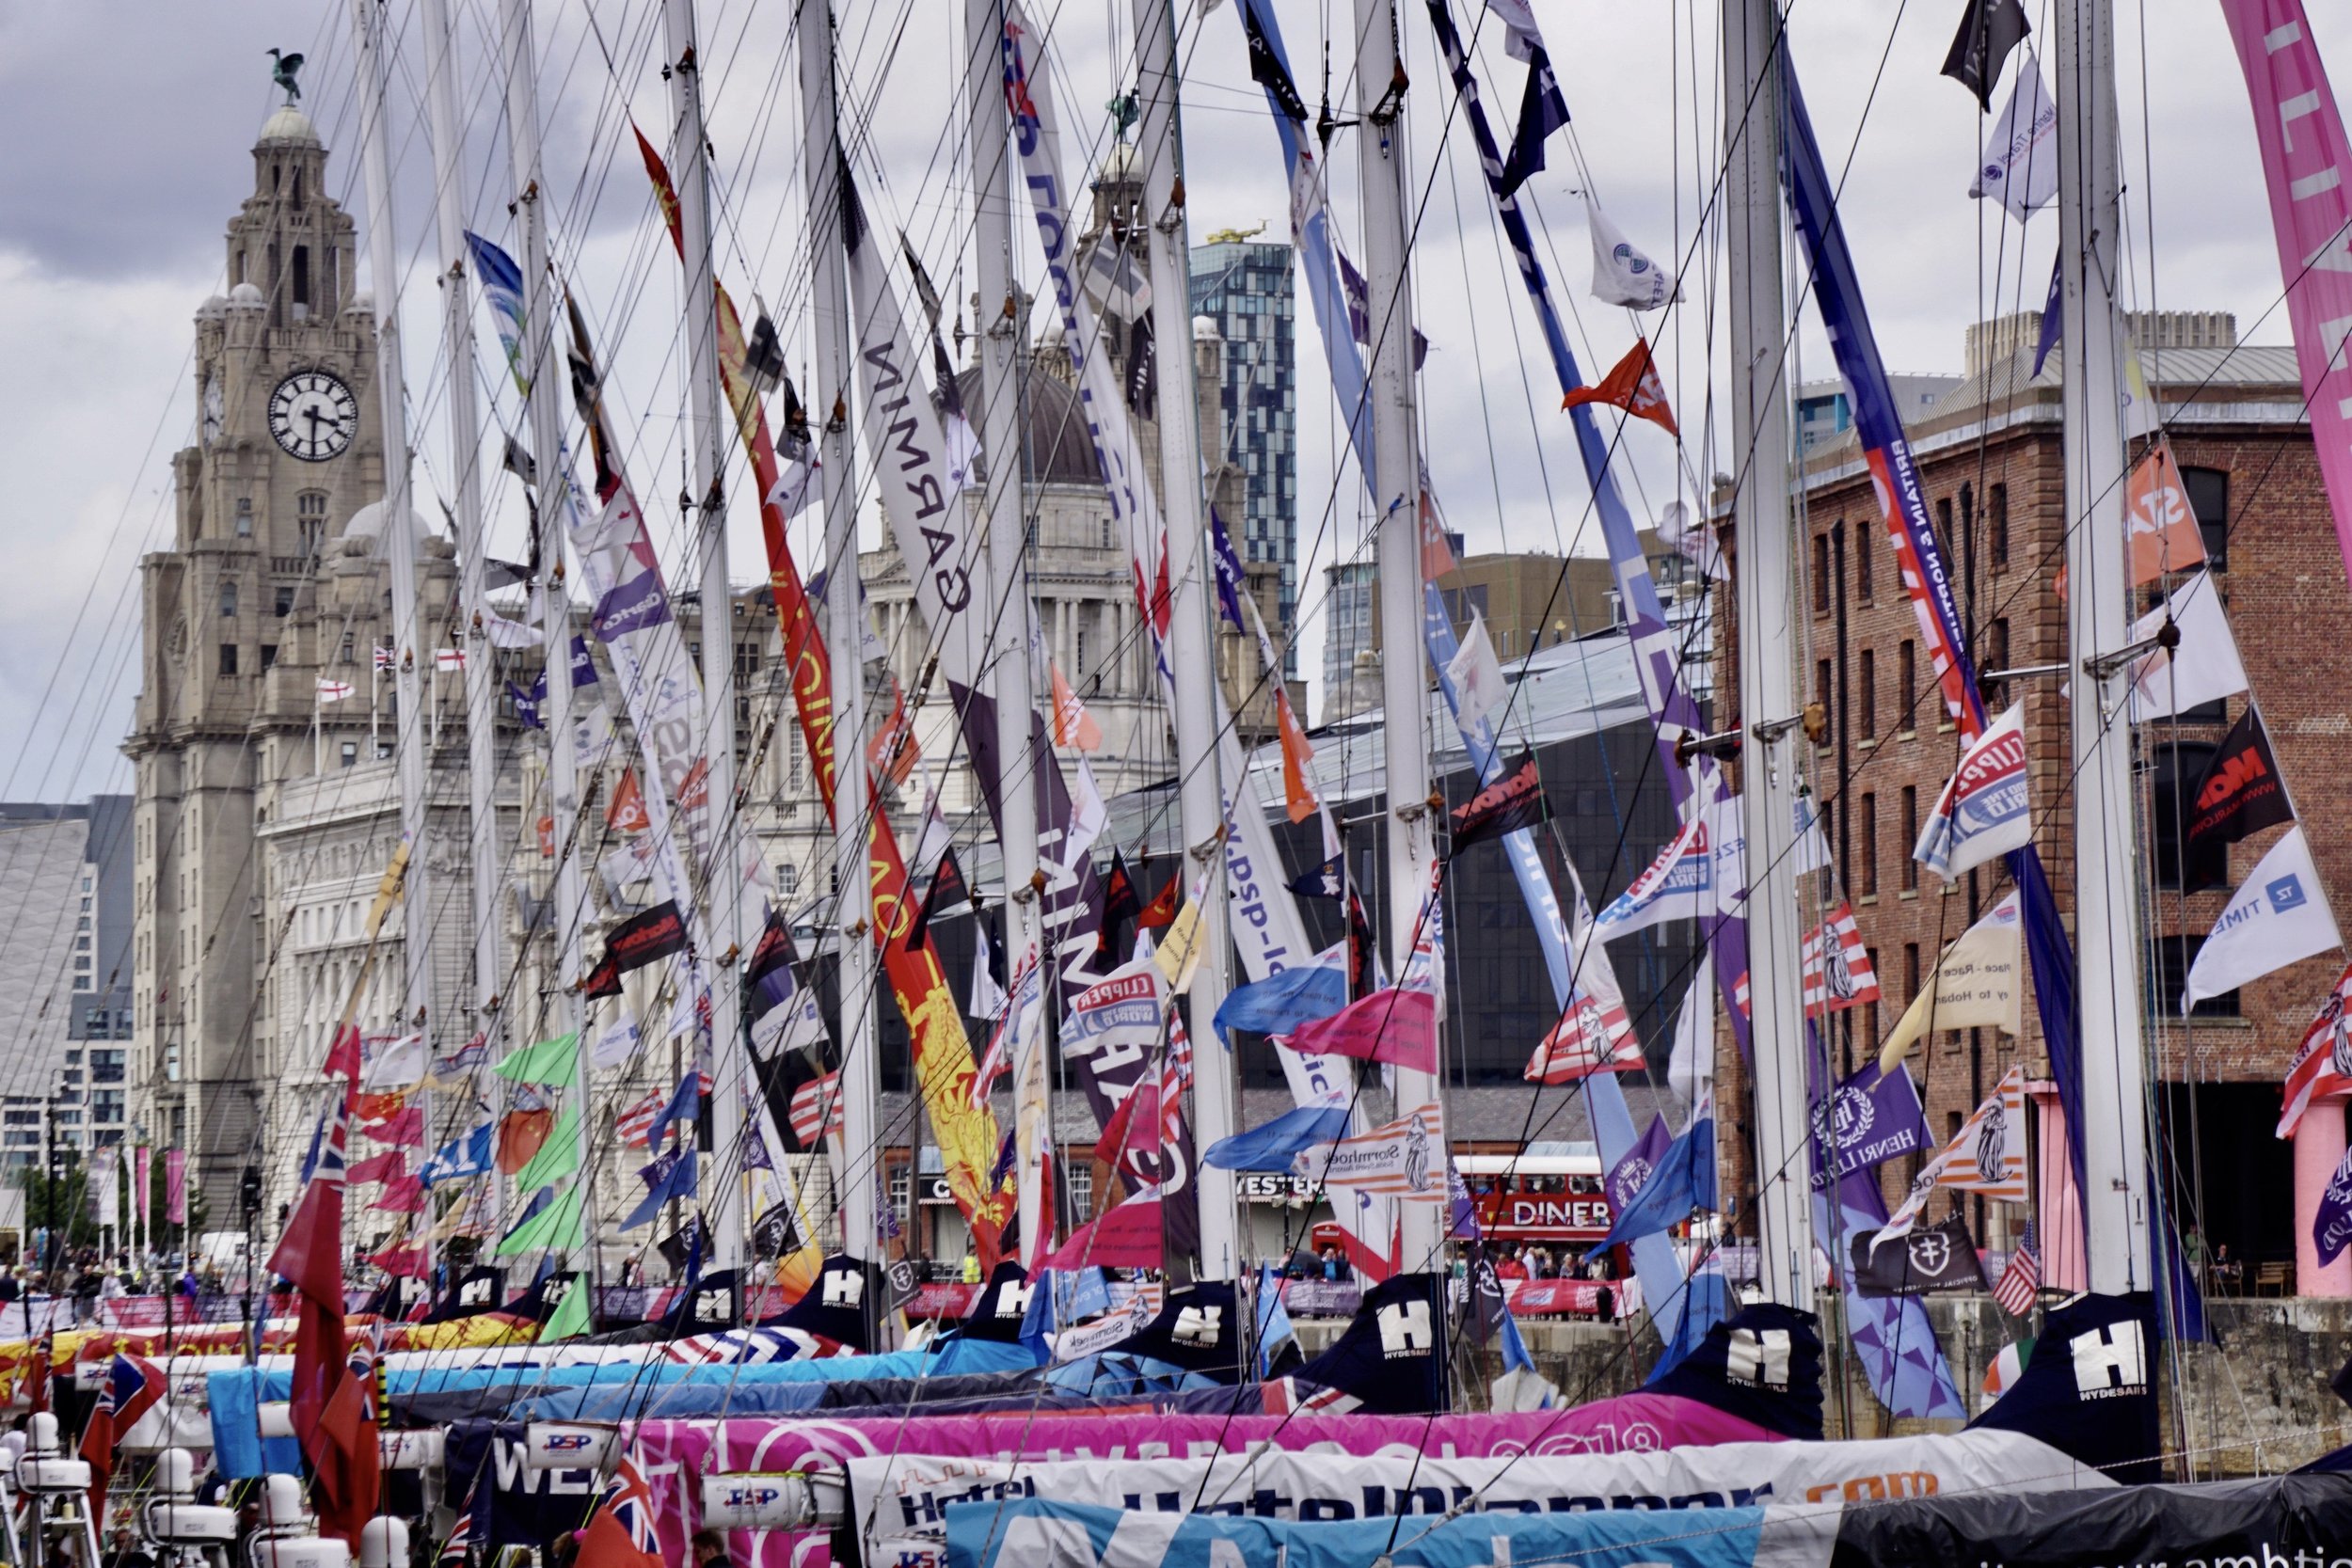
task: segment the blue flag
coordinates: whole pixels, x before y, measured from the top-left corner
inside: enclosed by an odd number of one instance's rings
[[[647,1146],[658,1146],[673,1122],[691,1122],[699,1115],[702,1079],[698,1069],[690,1069],[678,1085],[670,1102],[658,1113],[646,1128]]]
[[[1279,972],[1233,989],[1219,1005],[1213,1022],[1219,1038],[1231,1047],[1231,1031],[1237,1029],[1270,1035],[1285,1035],[1303,1024],[1335,1015],[1348,1005],[1345,942],[1322,952],[1309,964]]]
[[[1533,50],[1519,117],[1500,181],[1500,194],[1506,198],[1514,194],[1527,180],[1546,167],[1545,143],[1551,133],[1569,123],[1569,115],[1549,62],[1547,50]]]
[[[428,1189],[439,1182],[462,1179],[485,1173],[491,1168],[493,1128],[486,1122],[445,1145],[427,1161],[420,1171],[420,1183]]]
[[[1344,897],[1344,868],[1342,855],[1334,855],[1286,883],[1287,889],[1296,895],[1340,901]]]
[[[1613,1213],[1623,1213],[1652,1178],[1673,1143],[1673,1134],[1662,1115],[1654,1115],[1646,1131],[1629,1152],[1609,1170],[1604,1181],[1604,1190]]]
[[[1295,1342],[1295,1330],[1282,1299],[1282,1275],[1280,1268],[1274,1264],[1261,1264],[1256,1299],[1258,1375],[1261,1380],[1269,1380],[1275,1375],[1271,1369],[1283,1344]]]
[[[1716,1131],[1711,1103],[1704,1098],[1690,1126],[1673,1142],[1633,1201],[1618,1213],[1602,1247],[1628,1243],[1639,1237],[1659,1233],[1687,1219],[1692,1208],[1714,1209],[1716,1186]]]
[[[697,1160],[694,1148],[687,1147],[666,1151],[638,1172],[649,1189],[639,1204],[618,1226],[622,1231],[632,1229],[652,1220],[666,1203],[692,1198],[697,1191]]]
[[[1287,1172],[1295,1154],[1319,1144],[1332,1142],[1346,1135],[1348,1117],[1346,1106],[1296,1106],[1261,1126],[1213,1143],[1201,1155],[1203,1164],[1216,1168],[1262,1172]]]

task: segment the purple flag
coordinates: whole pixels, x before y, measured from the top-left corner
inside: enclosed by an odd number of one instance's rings
[[[1875,1060],[1815,1102],[1813,1112],[1818,1155],[1813,1183],[1817,1192],[1850,1174],[1929,1146],[1917,1086],[1900,1065],[1888,1072]]]
[[[1603,1185],[1613,1214],[1622,1213],[1646,1184],[1674,1139],[1662,1115],[1654,1115],[1645,1132],[1610,1170]]]
[[[2312,1233],[2318,1262],[2323,1267],[2330,1263],[2352,1243],[2352,1151],[2348,1151],[2336,1169],[2321,1199],[2314,1218]]]

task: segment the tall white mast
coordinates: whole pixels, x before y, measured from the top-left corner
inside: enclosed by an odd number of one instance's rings
[[[467,712],[469,854],[476,1012],[485,1037],[498,1026],[499,988],[503,978],[499,911],[501,855],[494,800],[497,766],[492,654],[485,633],[486,563],[478,469],[483,433],[478,402],[471,311],[466,282],[469,270],[463,214],[463,146],[457,109],[454,42],[445,0],[421,0],[421,21],[428,52],[427,106],[436,173],[437,236],[444,265],[441,277],[455,521],[459,554],[461,612],[467,619],[464,681]]]
[[[847,411],[852,371],[840,172],[842,162],[833,67],[834,33],[828,0],[798,0],[805,180],[810,200],[811,301],[815,358],[809,404],[822,423],[818,438],[826,529],[826,641],[831,656],[833,727],[835,769],[834,825],[844,1163],[837,1191],[847,1251],[867,1257],[877,1238],[880,1085],[872,923],[861,590],[851,438]]]
[[[741,1040],[739,947],[743,879],[738,847],[735,739],[735,628],[728,583],[723,479],[729,430],[718,356],[708,162],[700,97],[694,0],[665,0],[664,14],[675,125],[670,166],[678,197],[684,252],[690,416],[689,469],[692,496],[700,511],[702,674],[705,700],[709,839],[703,866],[705,930],[699,944],[710,975],[715,1082],[711,1101],[715,1188],[711,1190],[713,1257],[720,1267],[738,1267],[744,1253],[742,1138],[744,1093],[758,1093]]]
[[[402,836],[411,847],[403,896],[403,941],[405,985],[402,1029],[430,1004],[432,971],[425,821],[426,761],[421,660],[434,657],[422,640],[415,565],[418,545],[410,499],[410,463],[398,326],[399,259],[395,235],[386,107],[386,41],[380,0],[352,0],[361,104],[362,164],[368,195],[370,265],[374,295],[380,432],[383,447],[385,540],[390,585],[399,718],[395,746]]]
[[[1008,959],[1013,970],[1043,961],[1036,778],[1031,765],[1034,710],[1025,548],[1023,451],[1014,365],[1024,314],[1012,306],[1012,227],[1008,111],[1000,66],[1004,0],[966,0],[970,137],[976,227],[976,278],[980,308],[981,430],[989,567],[999,602],[975,610],[992,616],[989,656],[1000,773],[999,833],[1005,876]],[[1040,1236],[1049,1212],[1035,1173],[1046,1168],[1040,1156],[1052,1138],[1043,1030],[1025,1032],[1012,1067],[1018,1224],[1024,1255],[1041,1255],[1052,1238]],[[1041,974],[1042,994],[1052,995],[1053,985]]]
[[[1218,764],[1214,564],[1204,515],[1189,279],[1188,233],[1182,187],[1175,8],[1169,0],[1136,0],[1135,12],[1143,197],[1134,239],[1148,259],[1157,359],[1157,426],[1172,594],[1168,649],[1174,675],[1174,728],[1181,771],[1180,803],[1183,831],[1193,858],[1181,874],[1209,873],[1208,892],[1200,904],[1203,956],[1188,994],[1196,1027],[1212,1018],[1227,993],[1229,903],[1224,885],[1226,804]],[[1204,1276],[1233,1277],[1243,1266],[1234,1173],[1200,1164],[1195,1169]],[[1202,1149],[1238,1131],[1232,1054],[1213,1049],[1195,1053],[1195,1133]]]
[[[555,983],[557,1032],[578,1033],[581,1028],[582,925],[586,911],[578,855],[580,796],[574,724],[570,600],[564,574],[567,469],[563,445],[562,400],[567,382],[566,361],[556,352],[553,332],[554,293],[549,279],[531,0],[502,0],[508,136],[523,251],[520,261],[525,314],[523,362],[536,483],[542,562],[546,573],[546,663],[551,811],[558,849],[553,911],[559,942]],[[591,1169],[584,1164],[578,1178],[592,1275],[597,1253]],[[589,1124],[589,1052],[583,1040],[574,1087],[583,1135]]]
[[[1387,911],[1392,972],[1402,976],[1409,960],[1435,845],[1428,806],[1432,782],[1425,739],[1428,679],[1422,635],[1421,497],[1412,353],[1413,322],[1406,255],[1408,177],[1403,142],[1405,73],[1398,50],[1394,0],[1356,0],[1356,80],[1370,357],[1367,381],[1375,447],[1373,492],[1380,514],[1375,559],[1380,594],[1387,825]],[[1438,1269],[1445,1227],[1442,1204],[1400,1204],[1406,1268]],[[1395,1090],[1399,1111],[1439,1101],[1440,1075],[1399,1068]]]
[[[1797,708],[1794,664],[1799,640],[1794,582],[1780,189],[1777,166],[1781,135],[1780,17],[1775,0],[1725,0],[1723,9],[1729,310],[1731,322],[1736,533],[1740,711],[1746,723],[1742,758],[1742,828],[1746,845],[1761,1285],[1769,1300],[1811,1311],[1815,1289],[1796,861],[1793,848],[1799,741],[1790,739]]]
[[[2079,662],[2070,709],[2076,879],[2075,910],[2086,1192],[2082,1194],[2090,1290],[2109,1294],[2151,1288],[2145,1064],[2139,1007],[2136,839],[2132,828],[2131,736],[2122,714],[2128,679],[2120,670],[2102,678],[2089,667],[2130,639],[2123,515],[2122,333],[2113,294],[2122,221],[2112,0],[2058,0],[2057,27],[2065,496],[2070,647]]]

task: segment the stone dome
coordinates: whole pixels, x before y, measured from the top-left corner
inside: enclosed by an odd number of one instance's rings
[[[1018,382],[1025,419],[1024,458],[1025,478],[1032,483],[1100,484],[1101,478],[1084,417],[1073,390],[1055,376],[1034,371]],[[980,373],[976,367],[960,372],[956,387],[966,411],[977,416],[981,404]]]
[[[373,294],[370,291],[360,290],[353,293],[343,308],[344,313],[373,316],[374,312]]]
[[[278,108],[263,124],[259,138],[261,144],[295,144],[317,148],[322,143],[310,119],[297,107],[288,103]]]
[[[1222,334],[1214,319],[1207,315],[1196,315],[1192,321],[1192,329],[1195,341],[1222,341]]]
[[[1140,157],[1133,144],[1121,141],[1114,144],[1105,155],[1096,181],[1097,185],[1112,183],[1139,183],[1142,177]]]
[[[355,512],[343,527],[340,536],[345,554],[381,555],[383,546],[383,536],[387,516],[381,499],[364,505]],[[420,542],[421,553],[422,542],[432,536],[423,519],[411,510],[412,535]]]
[[[227,308],[231,310],[259,310],[266,309],[266,300],[259,287],[249,282],[244,282],[231,287],[227,299]]]
[[[199,321],[219,319],[226,315],[228,309],[228,301],[223,295],[215,293],[209,296],[200,304],[196,312],[196,319]]]

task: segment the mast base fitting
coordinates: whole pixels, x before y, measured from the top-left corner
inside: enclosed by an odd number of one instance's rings
[[[2161,651],[2169,652],[2180,646],[2181,634],[2176,623],[2169,616],[2153,635],[2110,653],[2088,657],[2083,661],[2083,669],[2097,680],[2104,681],[2111,678],[2131,664],[2154,652]]]

